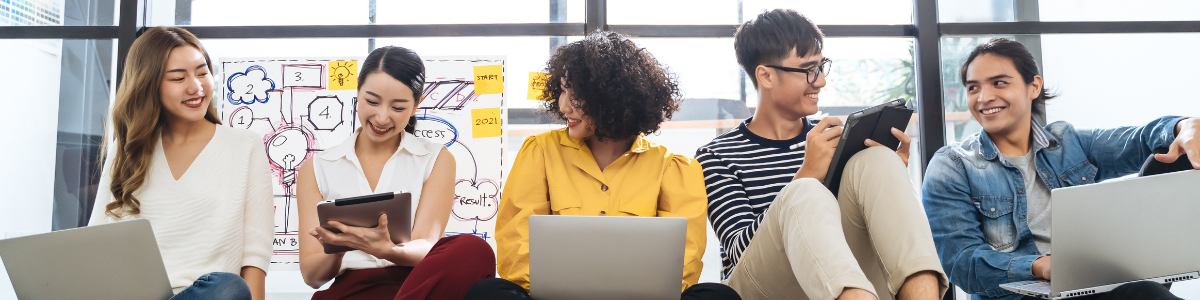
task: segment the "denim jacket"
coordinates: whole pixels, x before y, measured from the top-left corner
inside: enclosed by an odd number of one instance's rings
[[[998,158],[999,151],[982,128],[980,133],[968,137],[962,142],[942,147],[930,161],[922,188],[924,205],[943,267],[952,282],[977,299],[1017,299],[1021,296],[1000,288],[1001,284],[1035,279],[1032,270],[1033,261],[1042,256],[1038,251],[1028,225],[1024,179],[1020,171],[1008,162]],[[1049,189],[1088,184],[1135,173],[1154,149],[1167,147],[1175,140],[1174,127],[1183,117],[1162,117],[1143,126],[1122,127],[1111,129],[1076,129],[1067,122],[1055,122],[1043,128],[1035,122],[1031,128],[1033,154],[1038,175]]]

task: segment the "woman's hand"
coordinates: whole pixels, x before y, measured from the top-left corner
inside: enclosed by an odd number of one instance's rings
[[[310,234],[317,238],[320,242],[333,245],[344,246],[359,250],[376,257],[391,257],[397,250],[397,245],[392,242],[390,236],[387,225],[388,223],[386,214],[379,217],[378,226],[371,228],[349,226],[337,221],[329,221],[328,223],[343,233],[334,233],[318,225]]]

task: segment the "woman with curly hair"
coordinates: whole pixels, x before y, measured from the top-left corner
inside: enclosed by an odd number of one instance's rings
[[[547,64],[549,76],[544,99],[556,99],[545,104],[545,111],[566,122],[567,127],[527,138],[518,154],[502,193],[496,227],[498,278],[485,279],[475,284],[467,295],[467,299],[529,299],[529,215],[648,216],[686,217],[687,227],[683,274],[680,287],[684,299],[740,299],[732,289],[717,283],[696,284],[701,270],[706,236],[705,217],[707,199],[701,167],[694,159],[675,153],[646,139],[645,135],[656,131],[681,105],[681,96],[675,78],[645,50],[618,33],[600,32],[559,48]]]

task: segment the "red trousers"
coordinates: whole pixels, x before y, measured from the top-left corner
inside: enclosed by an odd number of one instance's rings
[[[489,244],[479,237],[472,235],[458,235],[439,239],[422,261],[416,267],[406,267],[398,266],[370,269],[348,270],[336,277],[329,289],[316,292],[313,296],[312,300],[358,299],[463,299],[468,289],[479,280],[494,277],[496,270],[495,254]]]

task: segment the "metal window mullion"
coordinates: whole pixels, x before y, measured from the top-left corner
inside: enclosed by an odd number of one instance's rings
[[[585,7],[585,23],[584,34],[590,33],[595,31],[604,30],[609,30],[609,25],[607,19],[607,0],[586,0]]]
[[[116,79],[112,87],[119,87],[123,76],[124,63],[132,44],[138,36],[141,29],[145,26],[147,1],[151,0],[120,0],[119,9],[120,10],[117,29],[117,48]]]
[[[920,116],[919,121],[921,165],[922,174],[935,153],[945,144],[945,122],[943,106],[940,66],[940,41],[941,35],[937,15],[937,0],[914,0],[914,25],[915,29],[914,50],[914,65],[917,83],[918,112]],[[953,293],[947,293],[947,299],[954,299]]]

